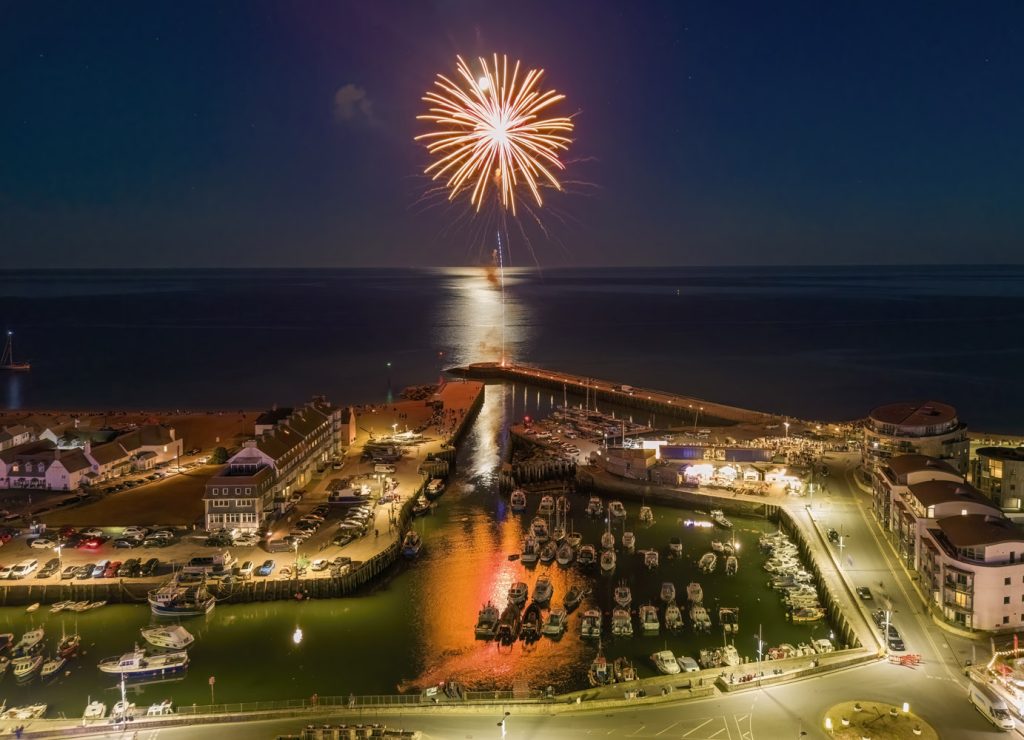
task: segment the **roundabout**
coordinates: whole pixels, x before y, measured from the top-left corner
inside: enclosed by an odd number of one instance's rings
[[[924,740],[938,740],[939,735],[934,728],[911,711],[908,704],[899,706],[882,702],[862,701],[858,702],[846,702],[834,705],[825,712],[823,722],[825,730],[830,736],[847,740],[913,740],[917,738]]]

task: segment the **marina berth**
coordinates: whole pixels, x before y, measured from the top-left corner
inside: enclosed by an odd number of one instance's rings
[[[621,608],[628,609],[631,604],[632,597],[631,590],[627,583],[621,580],[614,590],[613,599],[615,603]]]
[[[529,591],[526,582],[515,582],[509,589],[508,594],[508,599],[510,603],[515,604],[521,607],[525,604],[528,598]]]
[[[540,549],[539,559],[541,563],[549,564],[555,560],[557,556],[558,548],[556,541],[552,540],[548,540]]]
[[[625,531],[622,535],[622,545],[624,550],[629,553],[634,552],[636,543],[635,533],[631,531]]]
[[[556,555],[556,561],[561,566],[568,566],[573,560],[575,556],[575,551],[570,543],[566,541],[559,546]]]
[[[588,609],[583,614],[581,622],[581,636],[584,638],[599,638],[601,633],[602,623],[601,612],[597,609]]]
[[[646,634],[657,634],[660,630],[660,625],[657,608],[650,604],[645,604],[640,607],[639,612],[639,620],[642,631]]]
[[[633,634],[632,618],[628,610],[624,608],[619,607],[612,610],[611,627],[611,631],[614,636],[621,637],[631,637]]]
[[[616,569],[616,555],[615,550],[607,549],[602,551],[600,558],[600,567],[603,572],[610,572]]]
[[[540,575],[537,580],[534,587],[534,594],[533,599],[536,604],[547,604],[553,596],[554,589],[550,577],[546,575]]]
[[[671,601],[666,606],[664,618],[666,630],[675,631],[681,629],[684,625],[684,621],[682,613],[675,601]]]
[[[671,582],[663,582],[661,586],[660,596],[661,600],[667,603],[675,600],[676,594],[676,590],[674,584]]]
[[[566,609],[559,607],[553,607],[550,611],[541,630],[543,635],[554,638],[560,637],[565,632],[568,622],[568,615]]]

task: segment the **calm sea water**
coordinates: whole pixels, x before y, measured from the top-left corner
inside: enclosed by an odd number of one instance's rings
[[[34,362],[31,375],[0,377],[0,406],[11,408],[261,408],[273,403],[297,403],[318,392],[343,401],[374,401],[406,385],[428,381],[449,364],[506,357],[806,418],[857,418],[881,402],[932,397],[955,404],[970,427],[993,431],[1024,430],[1024,385],[1018,382],[1024,355],[1024,267],[881,267],[877,268],[690,268],[505,271],[504,306],[498,276],[486,269],[241,271],[0,272],[0,325],[17,330],[16,354]]]

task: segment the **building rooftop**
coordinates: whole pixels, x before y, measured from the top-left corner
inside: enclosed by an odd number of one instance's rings
[[[952,422],[957,419],[956,409],[950,405],[935,401],[927,401],[918,403],[901,402],[877,407],[870,412],[870,419],[882,424],[909,427],[924,427],[944,424]]]
[[[276,424],[289,416],[293,411],[293,407],[275,407],[260,414],[255,421],[255,426],[262,426],[267,425],[272,426]]]
[[[1024,462],[1024,447],[1011,448],[1007,447],[987,447],[980,448],[975,452],[979,456],[984,456],[992,459],[1010,462]]]
[[[1005,517],[977,514],[946,517],[936,522],[950,544],[957,548],[972,547],[1008,542],[1024,541],[1024,530]]]
[[[886,461],[885,466],[889,467],[894,474],[901,477],[911,473],[922,471],[931,471],[947,473],[961,477],[959,472],[945,461],[925,455],[914,454],[896,456]]]
[[[997,512],[999,511],[990,500],[968,483],[962,481],[940,480],[930,480],[909,485],[908,490],[925,508],[946,503],[957,502],[971,502],[983,505]]]

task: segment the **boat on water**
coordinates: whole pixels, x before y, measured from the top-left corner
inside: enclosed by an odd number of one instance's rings
[[[575,552],[571,544],[567,540],[558,547],[556,554],[556,560],[559,565],[563,566],[567,566],[571,563],[575,556]]]
[[[424,494],[429,500],[434,500],[440,496],[445,490],[445,483],[443,479],[439,478],[432,478],[425,487]]]
[[[830,639],[826,638],[813,639],[811,645],[816,654],[823,654],[832,652],[836,649]]]
[[[738,570],[738,558],[734,555],[728,555],[726,559],[725,572],[728,577],[736,574]]]
[[[626,517],[627,513],[625,508],[621,501],[614,500],[609,503],[608,507],[609,517],[612,518],[622,519]]]
[[[810,607],[800,607],[793,609],[791,616],[792,621],[802,623],[818,621],[824,618],[825,614],[825,610],[819,607],[812,606]]]
[[[639,521],[644,524],[651,524],[654,520],[653,509],[649,506],[644,505],[640,507],[639,514]]]
[[[184,650],[194,642],[195,638],[187,629],[180,625],[172,625],[168,626],[160,626],[140,629],[141,635],[150,645],[158,648],[172,650]]]
[[[660,595],[661,600],[667,603],[675,600],[676,594],[677,593],[673,582],[663,582],[661,586]]]
[[[89,602],[85,610],[91,610],[100,608],[104,606],[108,603],[107,600],[101,600],[99,601]]]
[[[403,539],[401,550],[404,557],[408,559],[415,559],[419,554],[422,547],[422,538],[416,530],[412,529],[407,531]]]
[[[614,681],[613,673],[607,660],[603,654],[603,651],[599,645],[598,652],[591,664],[588,670],[588,680],[591,686],[594,687],[605,685]]]
[[[508,595],[509,602],[521,607],[527,602],[529,592],[527,584],[524,582],[516,582],[509,588]]]
[[[613,599],[616,604],[624,609],[628,609],[631,604],[632,598],[631,589],[625,581],[621,581],[614,590]]]
[[[31,368],[31,364],[27,361],[18,362],[14,360],[13,347],[13,331],[7,330],[6,341],[2,354],[0,352],[0,370],[15,372],[28,372]]]
[[[544,495],[541,499],[537,512],[538,516],[548,518],[554,513],[555,507],[554,497],[550,495]]]
[[[547,542],[550,538],[550,533],[547,520],[538,516],[533,519],[530,527],[530,531],[536,539],[538,543],[542,543]]]
[[[588,501],[586,512],[588,516],[595,517],[600,517],[604,512],[604,508],[602,500],[596,496],[591,496]]]
[[[125,679],[159,677],[174,675],[185,671],[189,663],[188,652],[180,651],[149,655],[142,649],[136,649],[122,655],[104,659],[97,665],[103,673],[121,674]]]
[[[725,634],[733,634],[738,632],[738,608],[726,607],[720,607],[718,615],[720,623]]]
[[[149,590],[148,599],[152,613],[157,616],[168,616],[173,617],[196,616],[209,613],[214,607],[216,603],[215,597],[207,591],[204,583],[193,585],[185,585],[178,582],[175,577],[157,589]]]
[[[416,500],[411,510],[412,516],[421,516],[430,512],[432,507],[431,501],[424,496],[420,495]]]
[[[77,602],[73,602],[65,609],[69,611],[79,612],[83,612],[87,610],[91,602],[87,601],[81,601]]]
[[[615,544],[615,539],[614,535],[610,530],[610,519],[609,522],[609,527],[602,534],[600,540],[600,544],[603,549],[609,550],[614,548]]]
[[[567,592],[563,602],[565,609],[569,611],[573,610],[579,606],[583,599],[590,591],[589,587],[574,582],[570,587]]]
[[[716,553],[724,553],[724,545],[722,541],[718,540],[712,540],[711,545],[712,551]]]
[[[559,607],[553,607],[550,611],[541,629],[542,634],[549,637],[559,637],[565,632],[568,622],[568,614],[565,608]]]
[[[478,619],[475,628],[475,636],[479,639],[491,639],[496,636],[498,629],[498,623],[500,618],[500,614],[496,606],[490,600],[482,606],[478,614]]]
[[[712,552],[708,552],[701,556],[698,564],[701,570],[706,573],[713,572],[717,566],[717,555]]]
[[[617,657],[613,664],[613,673],[617,682],[625,682],[635,680],[638,678],[634,665],[628,658],[624,656]]]
[[[673,631],[678,630],[682,628],[684,624],[683,616],[681,611],[675,601],[670,601],[666,606],[664,618],[665,624],[665,629]]]
[[[536,563],[539,557],[540,549],[539,544],[531,532],[524,536],[520,559],[524,564],[531,564]]]
[[[42,642],[45,636],[45,630],[42,626],[24,633],[18,643],[14,645],[11,656],[16,658],[28,655],[42,648]]]
[[[55,603],[50,606],[50,613],[58,613],[72,606],[76,602],[70,601],[60,601]]]
[[[612,610],[611,625],[611,631],[614,636],[621,637],[631,637],[634,633],[630,612],[625,608],[617,607]]]
[[[14,659],[11,663],[14,676],[19,681],[25,681],[31,679],[34,674],[39,671],[44,661],[43,655],[38,654],[33,655],[28,655]]]
[[[521,623],[521,614],[519,605],[510,601],[502,612],[499,619],[497,633],[498,640],[503,644],[508,645],[512,644],[517,639]]]
[[[671,536],[669,543],[669,551],[672,556],[677,558],[682,556],[683,552],[683,548],[681,540],[678,536]]]
[[[597,609],[588,609],[583,614],[581,622],[581,636],[584,638],[599,638],[601,633],[602,621],[601,612]]]
[[[739,665],[743,662],[734,645],[725,645],[720,652],[720,660],[721,664],[730,667],[734,667]]]
[[[548,564],[556,559],[558,550],[558,546],[555,540],[548,540],[540,549],[539,560],[543,563]]]
[[[158,703],[151,704],[147,710],[146,716],[161,716],[173,714],[173,704],[172,700],[168,699]]]
[[[644,565],[648,570],[652,571],[658,568],[660,559],[659,554],[657,550],[650,549],[641,551]]]
[[[555,511],[563,517],[563,518],[567,516],[571,508],[571,503],[568,497],[564,495],[559,495],[556,501]]]
[[[520,631],[520,638],[527,642],[535,641],[540,638],[542,624],[541,609],[537,603],[533,601],[526,609],[523,615]]]
[[[634,552],[636,543],[636,538],[634,532],[630,531],[624,531],[622,535],[622,545],[624,550],[630,553]]]
[[[99,720],[105,718],[107,713],[107,705],[104,703],[97,700],[90,700],[85,709],[83,715],[83,720]]]
[[[694,604],[700,604],[703,600],[703,591],[700,583],[696,582],[692,582],[688,584],[686,589],[688,601]]]
[[[657,608],[651,604],[645,604],[640,607],[638,615],[641,628],[645,634],[657,634],[660,630],[660,625]]]
[[[37,602],[30,605],[25,609],[26,613],[33,613],[37,611],[40,607],[40,603]]]
[[[14,633],[0,633],[0,651],[5,650],[11,646],[14,640]]]
[[[111,717],[118,720],[130,718],[134,718],[136,708],[136,704],[123,699],[114,704],[111,713]]]
[[[58,643],[57,648],[57,655],[64,658],[70,657],[77,652],[81,644],[81,635],[74,633],[69,635],[63,634],[61,639]]]
[[[579,548],[582,543],[582,534],[576,531],[570,529],[566,537],[566,542],[574,548]]]
[[[527,506],[527,498],[525,492],[521,489],[516,489],[512,491],[510,498],[510,507],[513,512],[522,512],[526,510]]]
[[[700,631],[705,631],[710,630],[712,623],[705,607],[699,604],[696,604],[691,607],[689,614],[695,630]]]
[[[600,558],[600,569],[605,572],[610,572],[614,570],[616,566],[616,554],[614,550],[608,549],[602,551]]]
[[[67,659],[58,655],[43,662],[40,671],[41,678],[45,680],[57,676],[67,663]]]
[[[709,514],[712,521],[718,526],[727,529],[731,529],[733,525],[724,515],[723,511],[719,509],[712,509]]]
[[[721,651],[718,649],[700,649],[698,655],[699,665],[705,669],[712,668],[722,665],[721,658]]]
[[[674,654],[669,650],[663,650],[655,653],[650,656],[652,661],[659,672],[668,675],[672,675],[680,673],[680,667]]]
[[[6,709],[0,714],[0,718],[7,720],[29,720],[42,718],[46,713],[48,706],[47,704],[39,703]]]
[[[534,587],[533,601],[538,604],[544,604],[549,603],[553,595],[554,588],[550,577],[545,574],[538,577]]]
[[[580,565],[585,567],[592,566],[597,560],[596,548],[593,545],[587,544],[581,547],[576,559]]]

